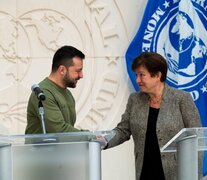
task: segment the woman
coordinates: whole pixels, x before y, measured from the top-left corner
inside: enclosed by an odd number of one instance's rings
[[[135,58],[131,68],[136,74],[136,81],[140,89],[140,92],[131,94],[128,100],[125,112],[122,116],[122,119],[115,129],[116,135],[112,140],[108,142],[107,148],[109,148],[120,144],[130,139],[131,134],[135,144],[134,148],[136,169],[136,180],[146,180],[150,179],[161,180],[172,180],[176,179],[176,156],[172,153],[160,154],[160,148],[164,145],[176,134],[183,128],[196,127],[200,126],[199,114],[189,93],[170,87],[165,83],[167,72],[167,62],[162,56],[156,53],[149,52],[145,52]]]

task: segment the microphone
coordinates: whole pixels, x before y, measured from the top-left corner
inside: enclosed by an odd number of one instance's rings
[[[39,85],[35,84],[33,86],[32,84],[31,90],[34,91],[37,97],[40,101],[44,101],[46,98],[43,92],[39,87]]]

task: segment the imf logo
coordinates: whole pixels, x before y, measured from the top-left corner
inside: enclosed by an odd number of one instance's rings
[[[186,0],[182,0],[178,3],[174,4],[174,8],[168,11],[168,16],[166,17],[164,12],[157,25],[157,29],[155,33],[154,43],[153,50],[163,55],[167,59],[169,68],[167,81],[173,86],[189,91],[193,91],[196,85],[206,84],[207,70],[207,33],[204,25],[207,23],[207,16],[204,7],[193,4],[190,0],[186,4]]]

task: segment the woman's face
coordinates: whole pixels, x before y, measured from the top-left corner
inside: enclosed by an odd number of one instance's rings
[[[139,87],[141,92],[149,93],[153,93],[156,87],[160,85],[161,81],[160,82],[161,74],[160,72],[156,75],[152,77],[148,70],[145,67],[141,66],[136,69],[136,81]]]

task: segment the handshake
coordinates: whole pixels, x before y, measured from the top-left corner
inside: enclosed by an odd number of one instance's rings
[[[100,143],[101,147],[102,150],[107,149],[108,143],[115,135],[115,131],[111,130],[113,131],[97,131],[93,132],[93,137],[95,138],[92,138],[92,141],[96,141]]]
[[[106,136],[97,135],[96,137],[96,141],[98,141],[100,143],[101,147],[102,150],[106,149],[108,144],[108,142]]]

